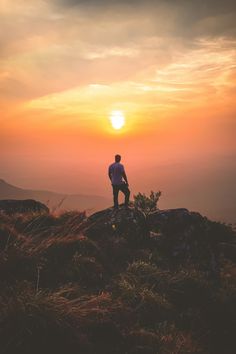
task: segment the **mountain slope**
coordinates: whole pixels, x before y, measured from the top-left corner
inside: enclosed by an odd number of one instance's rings
[[[8,183],[2,179],[0,179],[0,199],[34,199],[46,204],[50,209],[64,209],[69,210],[73,209],[82,210],[87,210],[88,212],[95,211],[102,208],[109,206],[110,202],[109,200],[101,196],[91,195],[85,195],[81,194],[69,195],[57,193],[49,191],[39,190],[33,190],[23,189],[12,185]]]

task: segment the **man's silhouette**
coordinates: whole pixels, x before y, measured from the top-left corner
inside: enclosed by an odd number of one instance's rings
[[[114,207],[116,209],[118,209],[118,197],[119,191],[123,192],[125,196],[125,206],[128,207],[130,194],[129,186],[127,178],[125,171],[124,166],[120,163],[121,157],[120,155],[115,155],[115,162],[109,166],[108,173],[110,179],[112,184],[113,189]]]

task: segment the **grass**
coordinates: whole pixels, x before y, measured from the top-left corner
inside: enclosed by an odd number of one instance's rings
[[[235,353],[235,337],[234,333],[236,308],[236,267],[234,262],[219,251],[218,246],[220,242],[232,242],[234,235],[230,228],[221,224],[204,221],[179,234],[169,225],[166,231],[161,230],[161,240],[144,238],[141,243],[135,243],[135,232],[139,232],[139,227],[129,226],[129,221],[123,229],[121,220],[116,232],[108,233],[109,227],[105,228],[93,220],[91,238],[85,213],[66,212],[59,215],[34,213],[9,215],[0,214],[0,329],[1,354],[37,353],[128,354],[148,353],[173,354],[185,353],[230,354]],[[218,267],[212,267],[212,254]]]

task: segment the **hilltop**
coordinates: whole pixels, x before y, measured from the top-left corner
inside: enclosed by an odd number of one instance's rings
[[[82,212],[66,212],[56,216],[45,209],[41,211],[28,211],[21,213],[0,212],[0,285],[1,289],[0,302],[0,332],[1,348],[5,354],[25,353],[116,354],[199,353],[230,354],[235,352],[235,303],[236,298],[235,233],[229,226],[211,221],[197,213],[182,209],[158,210],[146,215],[138,209],[121,207],[117,212],[110,208],[98,212],[88,217]]]

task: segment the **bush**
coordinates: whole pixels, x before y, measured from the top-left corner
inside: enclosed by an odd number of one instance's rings
[[[68,268],[68,277],[71,277],[71,280],[78,281],[83,285],[87,286],[88,287],[99,287],[104,284],[103,283],[104,274],[104,270],[102,266],[95,258],[91,257],[85,257],[80,254],[77,252],[73,257],[72,261],[69,267]]]
[[[139,193],[136,195],[134,195],[134,204],[135,208],[139,209],[147,215],[152,212],[158,210],[157,205],[157,203],[161,195],[161,192],[155,192],[151,191],[150,194],[150,196],[148,197],[143,193]]]

